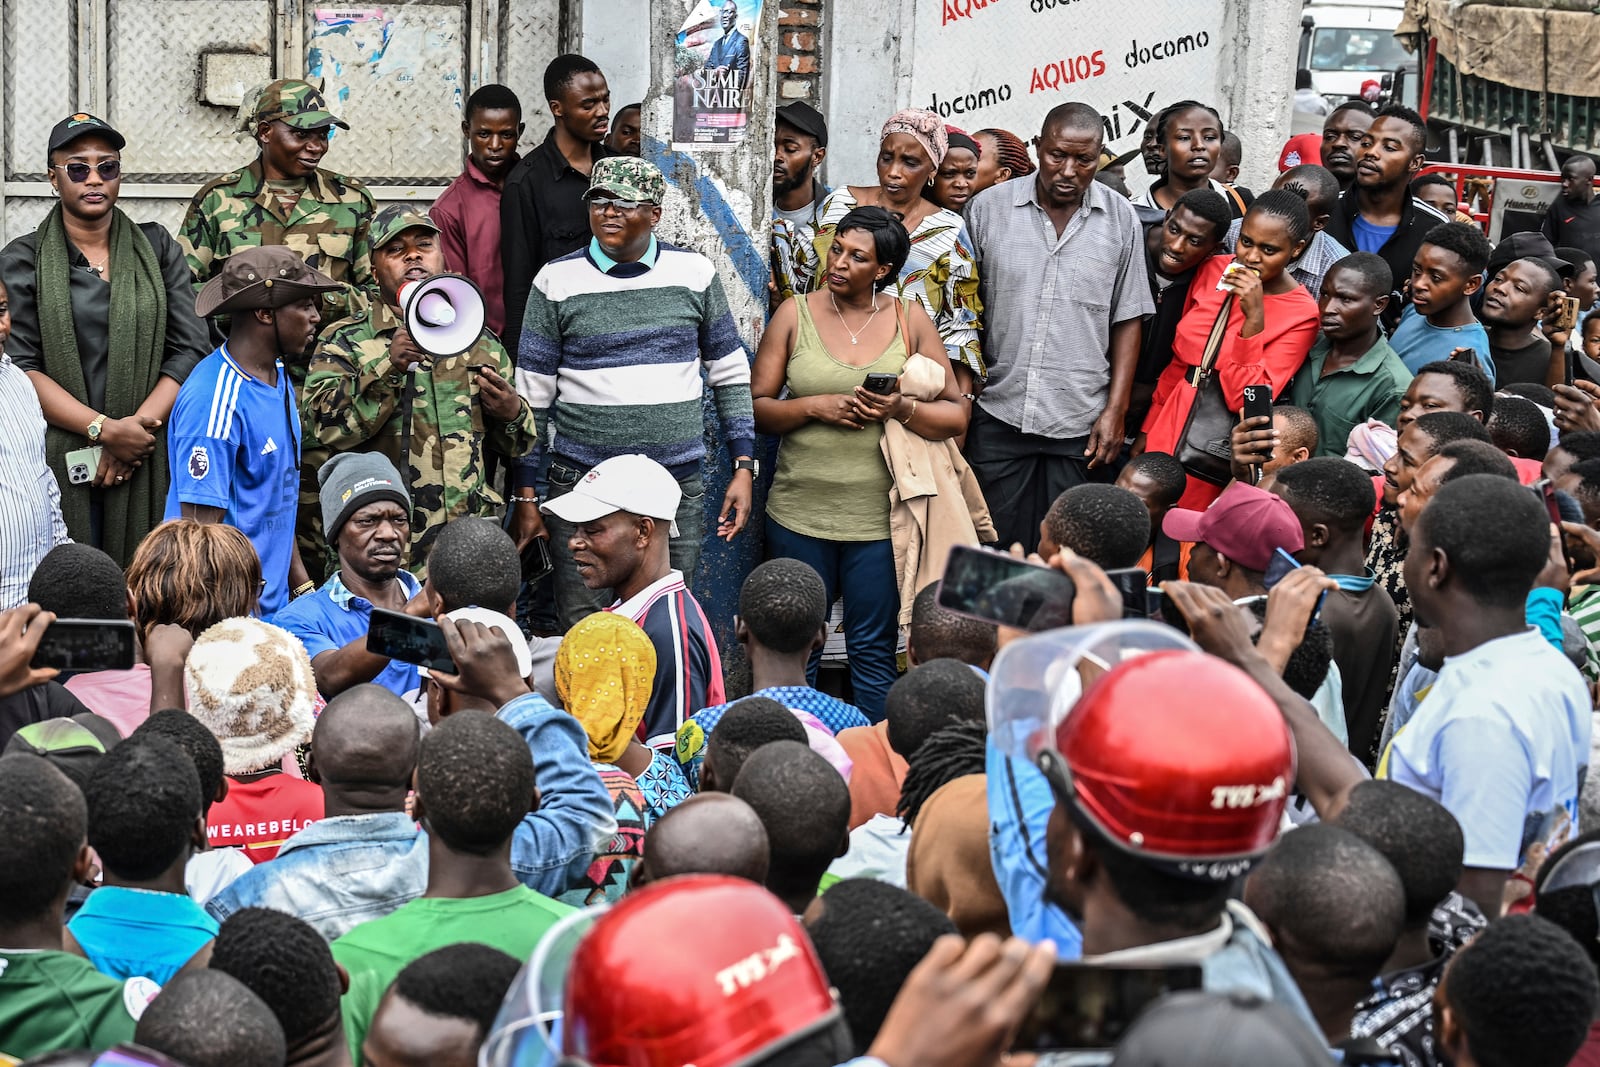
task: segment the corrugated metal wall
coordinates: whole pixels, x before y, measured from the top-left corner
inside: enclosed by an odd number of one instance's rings
[[[325,163],[330,169],[370,181],[378,198],[431,198],[461,169],[460,108],[474,87],[497,80],[510,85],[523,98],[530,128],[524,147],[537,143],[548,126],[540,85],[543,68],[559,51],[562,0],[422,0],[343,5],[274,0],[4,0],[0,55],[0,136],[4,166],[0,190],[0,244],[32,229],[51,207],[43,150],[52,124],[79,109],[101,115],[128,138],[120,206],[134,218],[176,226],[193,191],[206,179],[246,164],[257,152],[250,139],[235,137],[236,109],[217,100],[216,86],[231,72],[322,79],[333,110],[352,124],[351,131],[337,131]]]

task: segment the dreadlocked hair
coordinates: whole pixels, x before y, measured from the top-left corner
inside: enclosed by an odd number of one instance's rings
[[[912,827],[923,805],[941,787],[959,777],[984,773],[987,727],[983,721],[959,721],[932,733],[914,753],[904,779],[895,814],[903,819],[907,828]]]

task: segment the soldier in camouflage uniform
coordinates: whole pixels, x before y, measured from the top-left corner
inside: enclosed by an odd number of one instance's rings
[[[318,164],[327,151],[330,126],[350,127],[330,113],[321,93],[303,80],[278,80],[267,85],[256,102],[250,127],[262,150],[245,169],[217,177],[203,186],[191,202],[178,235],[198,289],[219,271],[226,258],[243,248],[282,244],[300,255],[310,266],[346,285],[345,292],[328,294],[322,310],[324,324],[359,311],[373,285],[368,231],[376,206],[362,182],[321,169]],[[288,368],[298,390],[304,376],[303,364]]]
[[[398,204],[382,210],[372,224],[373,264],[379,293],[366,309],[327,328],[315,348],[301,397],[306,447],[303,470],[312,476],[331,451],[364,450],[386,453],[406,480],[412,503],[411,560],[418,575],[432,538],[447,520],[464,514],[502,518],[504,502],[485,476],[486,448],[510,459],[530,452],[536,435],[534,415],[513,387],[514,363],[504,348],[487,329],[465,353],[441,358],[427,356],[404,329],[397,293],[401,285],[446,270],[435,226],[421,207]],[[514,507],[538,509],[532,494]],[[303,505],[301,544],[308,538]]]

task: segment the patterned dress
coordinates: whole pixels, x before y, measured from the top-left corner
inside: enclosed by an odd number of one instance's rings
[[[910,253],[896,285],[887,290],[899,297],[919,300],[938,329],[952,364],[965,364],[980,380],[986,375],[979,342],[981,304],[978,292],[978,272],[962,216],[941,208],[925,218],[911,235]],[[792,245],[797,293],[821,290],[828,252],[839,222],[859,204],[848,187],[842,187],[826,197],[818,213],[816,226],[802,231]]]

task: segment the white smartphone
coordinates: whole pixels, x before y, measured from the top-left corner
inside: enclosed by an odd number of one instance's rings
[[[75,485],[86,484],[92,482],[98,470],[102,456],[102,446],[92,446],[69,452],[65,456],[69,483]]]

